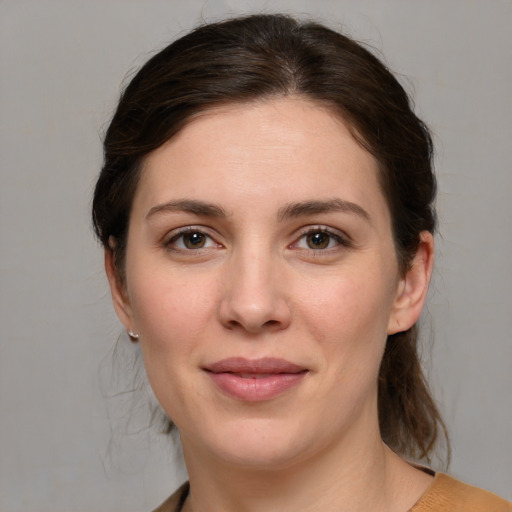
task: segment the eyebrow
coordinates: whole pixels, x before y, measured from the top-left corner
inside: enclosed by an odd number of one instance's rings
[[[362,207],[355,203],[336,198],[328,200],[313,200],[291,203],[280,208],[277,215],[278,220],[283,221],[290,218],[326,213],[336,212],[351,213],[355,214],[370,222],[370,215]],[[158,213],[165,212],[182,212],[189,213],[200,216],[222,218],[228,217],[226,210],[220,205],[203,201],[190,199],[177,199],[152,207],[146,215],[146,220]]]
[[[357,204],[337,198],[324,201],[314,200],[287,204],[278,211],[278,219],[281,221],[289,218],[314,215],[319,214],[335,212],[352,213],[357,215],[369,222],[371,222],[371,218],[367,211]]]
[[[146,216],[146,220],[158,213],[165,212],[172,212],[179,211],[207,217],[227,217],[228,215],[224,208],[216,204],[197,200],[187,199],[177,199],[179,200],[174,200],[152,207],[148,212]]]

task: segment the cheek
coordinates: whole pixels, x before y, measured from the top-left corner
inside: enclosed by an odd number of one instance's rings
[[[204,333],[205,325],[212,314],[212,301],[205,287],[198,283],[171,275],[150,275],[145,279],[143,274],[137,274],[142,277],[132,284],[130,297],[136,324],[143,340],[152,351],[163,352],[184,350],[194,345],[194,340]]]
[[[392,277],[387,279],[386,275],[393,276],[393,273],[360,272],[358,268],[351,271],[346,271],[342,276],[335,274],[325,276],[321,281],[315,280],[305,281],[301,291],[295,293],[302,297],[301,309],[312,323],[317,323],[318,328],[327,333],[340,331],[356,335],[358,332],[361,336],[366,332],[387,332],[387,325],[393,307],[396,285]]]
[[[393,281],[384,279],[382,275],[353,273],[342,278],[333,276],[325,281],[322,294],[311,294],[312,286],[304,288],[304,302],[301,306],[304,327],[312,338],[317,340],[323,348],[323,356],[333,371],[343,378],[360,378],[364,374],[373,376],[377,373],[386,341],[388,324],[393,304],[395,287]],[[336,360],[340,364],[332,364]]]
[[[149,382],[158,401],[170,418],[180,418],[180,412],[191,399],[191,394],[188,388],[192,380],[191,370],[194,362],[198,360],[200,341],[207,329],[206,324],[210,314],[210,304],[203,294],[194,292],[178,280],[149,280],[133,283],[132,302],[135,321],[140,334],[140,344],[146,372]]]

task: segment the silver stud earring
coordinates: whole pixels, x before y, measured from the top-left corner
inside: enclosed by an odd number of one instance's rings
[[[134,341],[138,340],[139,338],[139,334],[134,332],[130,330],[128,330],[128,334],[131,340]]]

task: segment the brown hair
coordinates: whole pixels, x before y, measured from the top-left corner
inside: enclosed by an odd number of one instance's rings
[[[373,54],[351,39],[314,22],[301,22],[284,15],[254,15],[201,26],[163,49],[145,64],[125,89],[104,140],[104,165],[96,185],[93,202],[93,221],[96,234],[107,250],[113,250],[119,275],[123,276],[127,233],[131,206],[144,158],[178,132],[191,117],[220,104],[251,101],[274,96],[297,95],[322,103],[344,119],[356,140],[376,158],[380,165],[380,183],[391,213],[393,234],[400,271],[405,274],[417,250],[422,230],[434,232],[437,227],[434,206],[436,183],[432,168],[432,142],[428,129],[414,114],[407,94],[392,74]],[[389,336],[379,375],[379,418],[382,437],[386,443],[399,452],[417,458],[429,458],[441,430],[446,435],[446,430],[429,390],[421,368],[417,348],[417,330],[416,326],[406,331]]]

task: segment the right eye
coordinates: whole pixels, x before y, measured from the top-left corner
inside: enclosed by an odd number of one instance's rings
[[[218,244],[207,234],[197,229],[186,228],[181,230],[170,238],[165,245],[170,248],[176,250],[182,250],[186,251],[191,250],[198,250],[218,246]]]

